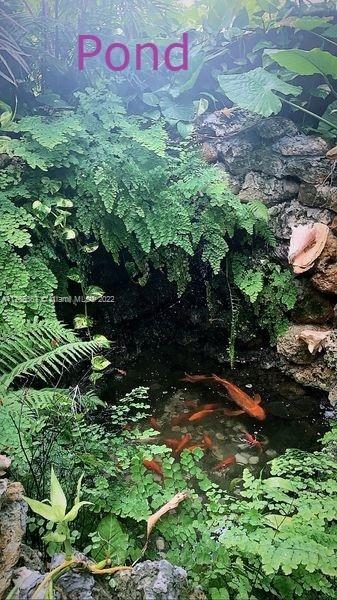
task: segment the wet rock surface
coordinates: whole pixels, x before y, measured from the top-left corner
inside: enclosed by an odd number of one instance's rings
[[[4,598],[10,587],[14,568],[19,560],[22,540],[25,533],[26,527],[27,506],[22,498],[23,488],[21,484],[16,482],[12,482],[5,478],[0,480],[0,598]],[[3,466],[6,461],[2,460]]]
[[[116,600],[179,600],[187,586],[187,574],[185,570],[172,564],[165,560],[158,561],[146,561],[135,566],[131,572],[122,572],[115,576],[115,587],[114,591]]]

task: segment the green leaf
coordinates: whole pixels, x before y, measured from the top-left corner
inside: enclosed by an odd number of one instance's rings
[[[91,302],[93,302],[102,297],[105,293],[102,289],[102,288],[93,285],[89,287],[86,291],[86,301]]]
[[[73,202],[70,200],[63,198],[59,198],[56,203],[58,207],[63,208],[72,208],[73,206]]]
[[[92,253],[94,252],[98,249],[99,245],[100,244],[95,243],[91,243],[83,246],[83,251],[87,253]]]
[[[64,230],[63,234],[66,240],[71,240],[76,238],[76,231],[72,229],[67,228],[65,229]]]
[[[82,501],[77,503],[76,502],[72,508],[65,516],[63,520],[66,522],[70,522],[75,520],[81,507],[85,505],[92,505],[93,503],[86,501]]]
[[[53,542],[58,543],[62,543],[65,541],[66,537],[66,535],[62,533],[56,531],[54,532],[50,532],[46,534],[43,536],[43,540],[48,543]]]
[[[268,487],[272,489],[278,489],[290,491],[294,491],[298,488],[297,487],[295,483],[287,479],[280,477],[271,477],[264,480],[264,484],[268,489]]]
[[[187,123],[180,121],[177,124],[177,129],[179,133],[184,139],[188,137],[192,134],[194,129],[194,125],[190,123]]]
[[[23,498],[34,512],[49,521],[58,522],[62,521],[64,514],[60,507],[56,506],[51,506],[42,502],[23,496]]]
[[[97,532],[100,536],[99,553],[97,557],[95,553],[95,559],[98,560],[108,557],[111,559],[112,563],[124,564],[127,557],[127,553],[129,542],[129,537],[113,513],[108,514],[98,525]]]
[[[264,53],[281,66],[297,74],[310,76],[316,74],[321,74],[325,76],[331,76],[335,79],[337,79],[337,56],[334,56],[330,53],[317,48],[314,48],[308,51],[299,49],[283,50],[266,50]]]
[[[40,214],[43,215],[48,215],[51,211],[51,207],[48,206],[42,203],[41,201],[37,200],[32,203],[32,208],[35,212]]]
[[[282,526],[290,524],[292,522],[292,518],[290,517],[278,514],[271,514],[264,515],[264,519],[267,521],[267,525],[271,526],[273,528],[278,530],[282,528]]]
[[[220,75],[218,78],[220,86],[230,100],[235,104],[241,107],[267,117],[273,114],[277,114],[282,109],[282,102],[279,96],[273,92],[279,92],[285,95],[290,95],[297,96],[301,93],[302,89],[298,86],[291,85],[283,81],[273,74],[260,67],[256,69],[243,74],[227,75]]]
[[[77,330],[86,328],[91,326],[92,324],[92,320],[88,317],[87,316],[79,314],[75,316],[74,321],[74,329]]]
[[[50,498],[52,507],[56,507],[56,506],[60,508],[64,515],[66,510],[67,502],[65,495],[52,466],[51,471],[51,483]]]
[[[157,95],[153,93],[146,93],[148,92],[144,93],[143,94],[142,98],[144,103],[150,106],[154,107],[159,105],[159,99]]]
[[[102,355],[98,355],[93,357],[91,362],[92,366],[95,371],[102,371],[106,368],[112,363],[108,360]]]

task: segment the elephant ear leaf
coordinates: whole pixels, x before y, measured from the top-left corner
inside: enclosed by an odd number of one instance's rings
[[[102,560],[108,556],[114,564],[124,564],[128,554],[129,540],[129,536],[115,516],[111,513],[102,519],[97,528],[97,533],[100,537],[99,552],[95,554],[95,560]]]
[[[227,96],[234,104],[266,117],[279,113],[282,107],[282,103],[281,98],[274,92],[279,92],[285,95],[297,96],[303,91],[301,87],[292,85],[285,82],[280,79],[275,75],[260,67],[246,73],[230,75],[220,75],[218,78],[220,86]]]
[[[283,67],[290,71],[299,75],[304,75],[308,76],[318,74],[325,76],[331,76],[335,79],[337,79],[337,57],[326,51],[324,51],[318,48],[314,48],[310,50],[293,49],[287,50],[266,50],[264,54],[266,55]]]

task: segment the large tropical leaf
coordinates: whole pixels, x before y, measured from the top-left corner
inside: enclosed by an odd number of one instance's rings
[[[265,54],[275,61],[281,66],[299,75],[307,75],[321,74],[325,76],[331,76],[335,79],[337,79],[337,57],[326,51],[324,51],[318,48],[314,48],[308,51],[299,49],[281,50],[266,50]]]
[[[95,551],[95,560],[100,560],[109,557],[113,563],[120,564],[124,564],[128,554],[129,538],[127,534],[118,520],[112,512],[102,519],[98,526],[97,533],[100,538],[100,546],[97,554]]]
[[[280,79],[275,75],[260,67],[256,69],[243,74],[225,75],[220,75],[218,78],[220,86],[230,100],[236,105],[267,117],[273,114],[277,114],[282,109],[282,103],[281,98],[274,92],[279,92],[285,95],[297,96],[303,91],[301,87],[292,85],[285,82]]]

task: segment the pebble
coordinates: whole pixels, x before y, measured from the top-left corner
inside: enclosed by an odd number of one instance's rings
[[[182,429],[178,426],[173,426],[171,427],[172,431],[176,432],[180,432],[181,430]]]
[[[252,456],[253,457],[250,457],[248,462],[250,463],[248,464],[258,464],[259,460],[259,457],[257,456]]]
[[[277,452],[276,451],[272,449],[267,449],[269,450],[266,450],[265,454],[270,457],[272,457],[272,458],[277,456]]]
[[[156,541],[156,546],[158,551],[160,551],[160,552],[165,550],[165,542],[163,538],[162,537],[158,537]]]
[[[246,456],[238,453],[238,454],[235,455],[236,461],[241,464],[248,464],[249,460],[250,459]]]
[[[218,431],[215,435],[215,437],[219,440],[223,441],[225,439],[224,435],[219,432]]]

